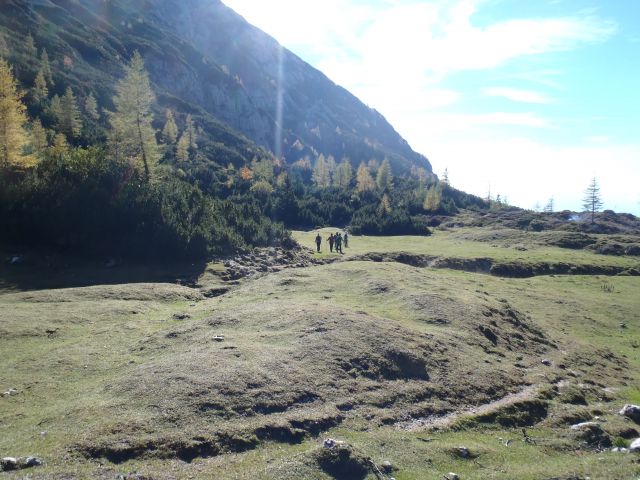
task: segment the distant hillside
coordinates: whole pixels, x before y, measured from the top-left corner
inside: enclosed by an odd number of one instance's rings
[[[31,34],[38,49],[45,47],[51,60],[55,83],[50,92],[61,94],[70,85],[81,99],[92,91],[101,106],[110,109],[115,79],[122,75],[121,64],[137,49],[143,55],[158,97],[159,107],[171,107],[179,114],[191,113],[196,116],[210,147],[211,158],[224,165],[230,161],[237,165],[259,154],[252,142],[272,152],[276,151],[276,109],[280,63],[281,58],[283,111],[282,152],[289,164],[307,156],[312,162],[319,154],[332,155],[338,160],[347,155],[355,166],[363,160],[388,158],[396,174],[408,172],[413,165],[432,171],[428,159],[414,151],[382,116],[289,51],[281,48],[275,40],[250,24],[218,0],[185,0],[178,2],[166,0],[3,0],[0,12],[0,23],[9,51],[7,55],[22,83],[32,85],[37,72],[37,62],[24,53],[27,34]]]

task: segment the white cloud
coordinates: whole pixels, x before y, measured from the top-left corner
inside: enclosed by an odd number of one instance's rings
[[[607,145],[578,145],[559,147],[524,138],[504,139],[476,139],[458,142],[447,140],[443,142],[436,138],[428,141],[431,160],[435,171],[440,173],[447,167],[453,186],[480,196],[485,196],[490,184],[492,193],[507,197],[510,203],[530,209],[537,203],[544,205],[550,197],[554,197],[556,210],[568,209],[580,211],[583,194],[591,178],[595,176],[599,182],[604,203],[604,208],[640,214],[639,194],[637,185],[640,178],[640,144],[611,146]]]
[[[640,177],[640,146],[616,146],[596,138],[602,134],[594,131],[588,142],[578,145],[584,139],[575,139],[572,147],[541,143],[525,137],[530,133],[552,128],[562,130],[577,118],[554,118],[530,112],[508,112],[462,113],[471,92],[448,82],[456,72],[483,70],[488,72],[518,59],[571,50],[580,46],[605,41],[617,32],[617,24],[598,18],[592,10],[560,17],[497,20],[480,26],[474,16],[485,0],[453,0],[415,1],[380,0],[373,2],[346,0],[273,0],[266,2],[251,0],[222,0],[252,22],[383,114],[416,150],[427,154],[437,173],[448,167],[454,186],[483,196],[491,182],[493,192],[508,196],[511,203],[528,207],[554,196],[557,208],[580,209],[579,200],[591,176],[599,176],[606,208],[639,212],[638,198],[625,198],[624,192],[637,192],[637,182]],[[554,103],[552,98],[522,86],[536,84],[561,92],[569,86],[563,85],[563,66],[542,62],[529,62],[516,72],[503,68],[489,76],[490,86],[482,93],[536,106]]]
[[[551,99],[545,95],[538,92],[507,87],[490,87],[483,89],[483,93],[488,96],[503,97],[509,100],[516,102],[539,104],[548,104],[553,103]]]

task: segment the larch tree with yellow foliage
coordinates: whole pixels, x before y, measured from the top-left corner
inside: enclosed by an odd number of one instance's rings
[[[0,168],[6,168],[11,165],[20,165],[25,163],[26,159],[23,155],[23,149],[27,142],[27,135],[24,129],[27,119],[25,112],[26,108],[22,102],[22,94],[18,91],[18,86],[10,66],[4,59],[0,58]]]
[[[376,183],[375,183],[367,166],[363,163],[361,163],[357,171],[356,176],[356,181],[357,183],[356,188],[358,192],[374,191],[376,187]]]
[[[134,165],[141,165],[147,181],[151,179],[159,158],[159,153],[154,130],[151,123],[153,118],[152,107],[156,99],[151,87],[149,76],[144,66],[144,62],[140,54],[135,51],[129,64],[125,66],[125,77],[116,84],[116,94],[113,99],[115,107],[115,112],[110,112],[110,118],[111,130],[109,134],[109,142],[111,151],[118,159],[127,161]]]

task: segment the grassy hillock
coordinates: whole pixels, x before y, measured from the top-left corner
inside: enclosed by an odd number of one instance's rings
[[[3,265],[0,300],[1,391],[16,390],[0,399],[1,455],[38,455],[45,464],[28,471],[35,478],[109,478],[137,471],[146,478],[393,478],[402,479],[437,478],[454,471],[463,479],[626,478],[638,473],[637,455],[611,452],[609,447],[627,445],[640,427],[616,413],[624,403],[639,402],[640,338],[638,276],[550,274],[519,278],[450,268],[454,259],[486,258],[493,263],[547,262],[581,266],[638,268],[637,259],[541,245],[538,236],[500,233],[500,245],[486,242],[487,230],[467,228],[437,231],[430,237],[351,237],[347,255],[298,253],[295,261],[232,281],[226,272],[243,259],[265,265],[263,254],[186,267],[175,273],[123,264],[111,267],[59,261],[50,267],[33,260]],[[599,426],[587,431],[571,430],[570,425],[594,420]],[[346,443],[327,451],[320,443],[327,436]],[[301,243],[310,244],[315,233],[295,232]],[[42,285],[39,277],[57,278],[56,284]],[[140,283],[123,282],[128,275]]]

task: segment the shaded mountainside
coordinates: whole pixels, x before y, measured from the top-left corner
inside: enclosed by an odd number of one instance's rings
[[[428,160],[415,152],[382,116],[289,51],[217,0],[151,1],[99,0],[6,0],[0,11],[0,25],[5,29],[9,49],[14,54],[24,49],[26,34],[31,33],[37,46],[46,46],[54,68],[55,90],[71,85],[82,97],[93,91],[102,106],[110,108],[114,81],[121,76],[121,65],[137,48],[144,57],[161,106],[196,115],[212,145],[212,152],[219,163],[233,162],[237,165],[258,154],[252,142],[274,152],[276,107],[278,92],[278,79],[282,77],[283,111],[282,152],[289,163],[308,156],[312,159],[320,153],[331,154],[338,159],[347,156],[356,164],[363,160],[389,158],[396,173],[406,172],[414,165],[431,170]],[[38,68],[35,61],[13,61],[15,70],[23,83],[31,84]]]

